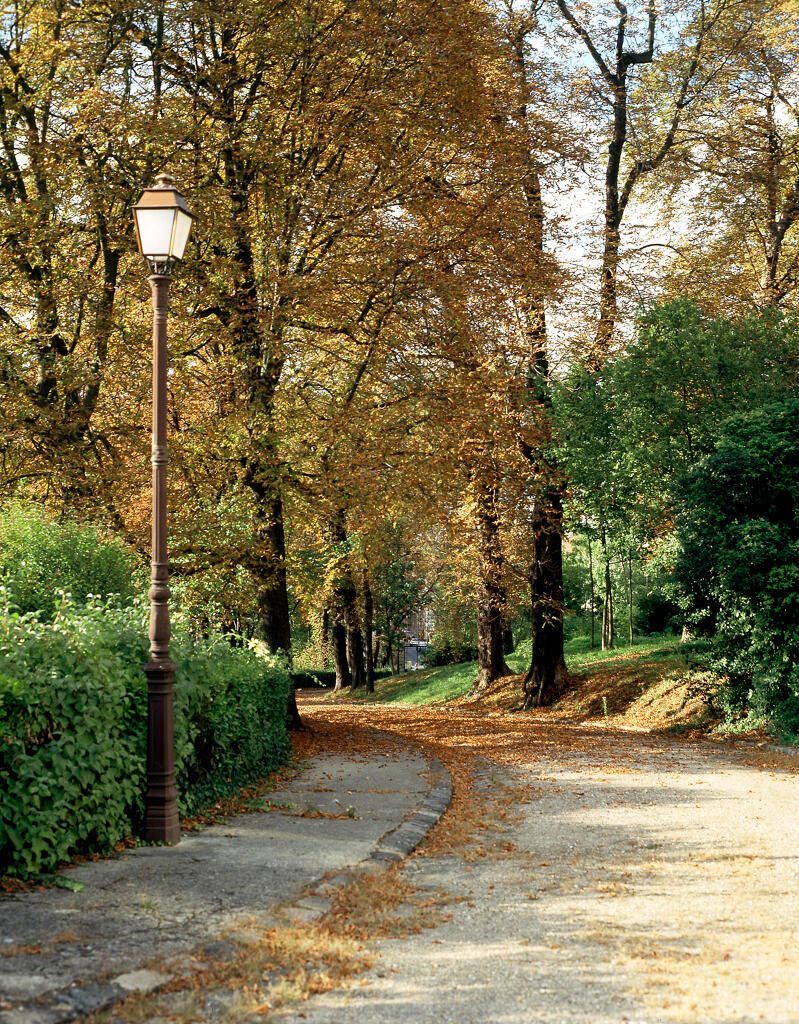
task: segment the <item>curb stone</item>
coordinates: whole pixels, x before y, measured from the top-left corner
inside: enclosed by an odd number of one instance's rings
[[[795,756],[799,755],[799,747],[766,743],[765,745],[765,749],[788,755]]]
[[[67,1024],[91,1013],[104,1010],[122,1001],[136,991],[152,992],[182,975],[160,975],[157,983],[148,977],[141,987],[130,983],[135,975],[155,975],[150,971],[138,971],[122,975],[108,983],[96,982],[73,986],[51,994],[37,1002],[0,1012],[0,1024]],[[429,760],[432,785],[418,810],[398,826],[387,833],[379,840],[369,857],[355,865],[353,869],[381,870],[401,860],[415,849],[448,808],[452,795],[452,783],[448,772],[438,758],[432,756]],[[311,923],[322,918],[330,908],[329,890],[353,880],[354,874],[345,868],[331,879],[317,883],[293,903],[279,908],[282,918],[297,923]],[[218,947],[223,959],[230,959],[235,953],[234,944],[220,941],[207,943],[200,947],[202,952],[214,950]]]
[[[434,757],[430,761],[432,781],[432,786],[418,811],[394,830],[386,834],[379,842],[370,859],[374,861],[397,862],[412,852],[441,817],[449,805],[452,795],[452,783],[448,772],[439,759]]]
[[[405,821],[382,837],[369,857],[358,866],[362,869],[379,870],[402,859],[414,850],[434,825],[438,822],[451,801],[452,793],[452,783],[448,772],[438,758],[433,757],[429,761],[432,785],[419,809]],[[329,891],[354,879],[354,874],[346,869],[308,889],[307,894],[295,902],[282,908],[283,914],[291,920],[308,923],[322,918],[332,906],[328,895]]]

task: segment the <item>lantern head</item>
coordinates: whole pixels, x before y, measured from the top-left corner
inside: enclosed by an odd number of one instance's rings
[[[175,186],[173,178],[167,174],[159,174],[154,187],[145,190],[133,210],[139,252],[146,259],[153,274],[170,275],[175,262],[182,260],[195,216],[189,210],[183,195]]]

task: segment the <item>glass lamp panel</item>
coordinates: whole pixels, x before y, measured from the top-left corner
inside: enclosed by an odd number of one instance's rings
[[[172,243],[171,255],[178,260],[182,260],[192,224],[192,217],[179,208],[176,211],[174,233]]]
[[[170,246],[173,234],[174,208],[139,208],[136,212],[141,254],[146,257],[161,257],[165,259],[170,255]]]

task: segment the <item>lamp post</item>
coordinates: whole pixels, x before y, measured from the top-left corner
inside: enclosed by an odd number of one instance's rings
[[[145,839],[155,842],[178,843],[180,835],[175,786],[173,691],[175,667],[169,656],[170,629],[166,516],[167,420],[167,314],[169,285],[174,264],[182,259],[194,217],[188,209],[185,199],[168,174],[160,174],[154,187],[146,189],[133,209],[139,252],[147,261],[151,273],[148,279],[152,290],[153,324],[152,515],[152,543],[149,634],[150,659],[143,669],[148,681],[147,788],[145,798]]]

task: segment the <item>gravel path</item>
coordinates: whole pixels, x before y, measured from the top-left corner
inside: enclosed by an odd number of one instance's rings
[[[418,889],[445,890],[455,898],[448,921],[402,939],[380,941],[377,965],[348,989],[330,992],[279,1013],[279,1020],[317,1024],[627,1024],[671,1022],[799,1024],[799,780],[789,759],[643,735],[563,728],[532,723],[527,757],[502,751],[477,782],[488,791],[500,783],[522,787],[517,819],[483,838],[484,848],[458,855],[413,857],[404,869]],[[493,728],[501,731],[509,719],[498,719]],[[469,745],[468,740],[452,740],[453,747]]]

